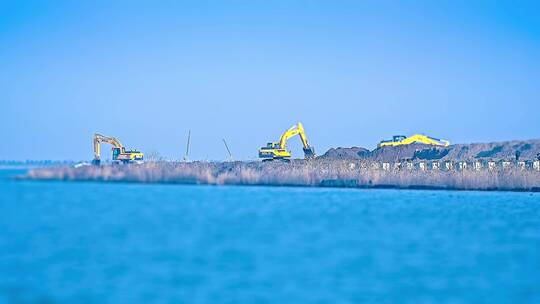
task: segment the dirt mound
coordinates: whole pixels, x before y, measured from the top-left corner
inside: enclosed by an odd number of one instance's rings
[[[515,141],[486,143],[462,144],[451,146],[451,152],[443,159],[454,160],[490,159],[497,160],[510,160],[515,159],[530,160],[537,159],[540,152],[540,140],[530,140],[526,141]]]
[[[342,159],[364,159],[370,157],[370,151],[367,149],[359,147],[355,147],[347,148],[337,147],[339,148],[332,148],[328,150],[325,154],[321,156],[321,158]]]
[[[459,144],[446,147],[435,147],[430,145],[420,144],[413,144],[404,146],[388,147],[383,147],[370,151],[364,148],[357,147],[347,148],[332,148],[323,155],[322,158],[341,159],[369,159],[375,161],[389,161],[387,162],[402,160],[447,160],[460,161],[480,159],[499,160],[512,160],[516,159],[525,160],[529,160],[538,159],[540,152],[540,140],[529,140],[525,141],[514,141],[487,143]]]

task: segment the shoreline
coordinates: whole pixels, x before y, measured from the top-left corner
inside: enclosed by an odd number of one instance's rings
[[[72,179],[68,180],[52,179],[34,179],[23,176],[16,176],[11,179],[19,181],[43,182],[72,183],[120,184],[133,185],[167,185],[202,186],[221,187],[225,186],[232,187],[264,187],[279,188],[283,187],[288,188],[305,188],[328,189],[347,189],[370,190],[401,190],[424,191],[445,191],[466,192],[470,191],[475,192],[503,192],[526,193],[540,193],[540,187],[535,187],[527,189],[523,188],[486,188],[480,189],[458,188],[453,188],[441,186],[423,186],[421,185],[402,187],[394,185],[380,185],[370,186],[362,185],[353,187],[349,186],[305,185],[283,184],[215,184],[192,182],[173,181],[167,182],[149,182],[114,180],[102,181],[104,180],[82,180]]]

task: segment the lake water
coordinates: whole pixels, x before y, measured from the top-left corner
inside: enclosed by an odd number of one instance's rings
[[[13,181],[10,177],[22,171],[0,170],[0,303],[358,303],[540,303],[540,195],[536,193],[374,190],[171,185],[158,185]]]

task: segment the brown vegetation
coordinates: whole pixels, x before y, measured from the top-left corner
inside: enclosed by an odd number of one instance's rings
[[[423,170],[406,168],[383,170],[380,163],[358,160],[353,161],[320,159],[311,161],[295,160],[290,163],[274,162],[269,163],[255,162],[149,162],[140,165],[88,166],[77,168],[68,167],[35,169],[30,171],[25,178],[39,180],[105,181],[152,183],[180,183],[221,185],[225,184],[244,185],[328,186],[343,187],[377,187],[454,189],[540,191],[540,172],[532,169],[521,169],[517,167],[475,170],[471,168],[463,170]]]

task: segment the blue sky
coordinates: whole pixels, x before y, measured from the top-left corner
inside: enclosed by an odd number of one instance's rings
[[[116,136],[129,148],[137,148],[145,152],[156,151],[170,159],[182,158],[188,129],[192,132],[191,159],[225,159],[226,151],[221,140],[226,137],[235,159],[254,159],[258,149],[268,141],[277,140],[282,131],[299,121],[303,122],[311,142],[319,154],[331,147],[360,146],[374,148],[379,141],[395,134],[424,133],[458,143],[540,138],[540,2],[513,1],[102,1],[0,1],[0,135],[3,140],[0,159],[92,159],[91,136],[95,132]],[[290,146],[294,156],[302,157],[299,140],[292,138]]]

